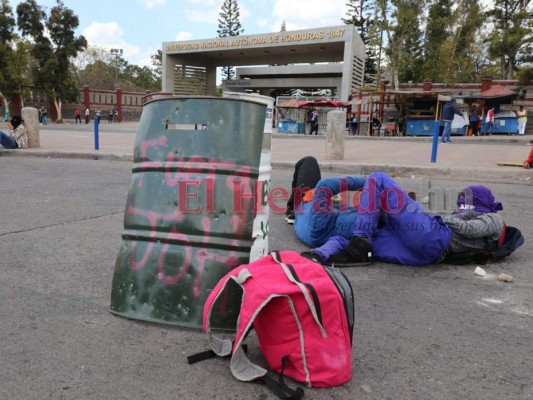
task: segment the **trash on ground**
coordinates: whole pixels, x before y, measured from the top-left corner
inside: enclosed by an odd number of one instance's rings
[[[477,275],[484,277],[487,275],[486,271],[482,268],[478,266],[475,270],[474,273]]]
[[[507,282],[514,282],[514,277],[508,274],[502,273],[500,274],[499,274],[497,279],[500,281]]]

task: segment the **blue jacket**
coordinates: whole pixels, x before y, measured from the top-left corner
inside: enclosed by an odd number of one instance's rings
[[[356,228],[350,236],[365,236],[371,241],[373,249],[373,256],[375,260],[404,265],[424,266],[439,261],[448,247],[451,235],[451,230],[443,221],[441,217],[425,212],[419,204],[410,198],[393,179],[383,172],[374,172],[368,175],[365,190],[361,197],[361,207],[358,214],[353,217]],[[333,236],[325,244],[314,250],[326,260],[332,255],[342,250],[350,240],[344,236]],[[369,207],[369,193],[372,193],[378,204],[381,212],[387,211],[380,204],[386,204],[388,217],[386,223],[380,226],[377,212],[364,211]],[[398,193],[403,193],[400,200]]]
[[[463,116],[458,109],[455,103],[456,102],[452,100],[444,105],[442,113],[442,120],[452,121],[454,118],[454,114],[456,114],[460,116]]]
[[[340,204],[332,204],[331,197],[343,191],[355,191],[363,188],[366,178],[363,176],[347,176],[322,179],[317,184],[315,188],[312,200],[302,204],[301,210],[295,209],[295,218],[294,227],[297,238],[311,247],[317,247],[323,245],[331,236],[340,236],[349,239],[352,235],[357,216],[356,211],[353,206],[353,199],[348,195],[342,197]]]

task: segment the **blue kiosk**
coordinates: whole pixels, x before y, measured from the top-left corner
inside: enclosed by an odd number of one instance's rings
[[[421,92],[414,92],[396,93],[400,100],[401,115],[405,115],[405,135],[410,136],[433,136],[435,127],[435,121],[440,119],[443,105],[451,98],[450,93],[429,92],[425,91]],[[468,127],[466,125],[458,128],[452,127],[452,135],[466,135]],[[462,109],[462,100],[458,99],[458,107]]]
[[[517,93],[500,85],[495,85],[489,89],[478,94],[478,95],[465,98],[465,101],[476,102],[482,106],[483,112],[481,116],[481,126],[480,133],[484,134],[488,133],[488,125],[485,121],[488,110],[495,107],[495,119],[492,134],[505,134],[509,135],[518,134],[518,120],[516,114],[512,111],[513,101],[518,95]]]

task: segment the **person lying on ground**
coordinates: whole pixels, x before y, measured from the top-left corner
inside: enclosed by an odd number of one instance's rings
[[[354,206],[357,202],[357,196],[352,195],[348,192],[354,192],[363,188],[366,180],[365,176],[348,176],[322,179],[320,169],[316,158],[308,156],[303,158],[296,163],[293,178],[291,195],[287,203],[286,216],[286,221],[294,225],[295,233],[299,240],[311,247],[317,247],[323,245],[331,236],[340,236],[350,239],[357,215]],[[342,192],[344,196],[339,203],[334,203],[333,198]]]
[[[13,115],[7,123],[9,130],[8,134],[0,130],[0,146],[1,146],[7,149],[28,148],[28,140],[27,131],[25,127],[22,123],[22,118],[18,115]]]
[[[366,182],[366,176],[340,176],[322,179],[320,169],[316,158],[308,156],[303,158],[296,163],[293,178],[291,196],[287,202],[286,215],[286,221],[290,224],[294,224],[295,233],[299,240],[311,247],[323,246],[330,237],[339,236],[347,239],[351,238],[357,216],[356,208],[359,202],[359,195]],[[386,215],[382,212],[379,222],[380,226],[386,222]],[[412,191],[407,195],[416,200],[416,195]]]
[[[382,172],[373,172],[367,178],[361,194],[355,223],[351,238],[340,236],[331,236],[324,245],[302,253],[303,256],[324,264],[334,264],[338,266],[347,266],[368,264],[375,260],[404,265],[421,266],[443,262],[449,254],[461,252],[470,249],[484,249],[498,242],[505,233],[505,225],[503,219],[497,212],[503,209],[502,204],[496,201],[490,189],[480,185],[468,186],[459,193],[457,201],[458,209],[453,214],[441,217],[424,211],[418,203],[407,195],[403,189],[389,176]],[[378,223],[381,213],[387,214],[386,222],[380,226]]]

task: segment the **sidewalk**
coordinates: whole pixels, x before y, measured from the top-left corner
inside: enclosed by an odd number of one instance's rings
[[[368,137],[364,136],[346,137],[344,159],[336,161],[326,160],[325,155],[326,140],[324,136],[295,135],[274,133],[272,140],[272,167],[292,169],[297,160],[306,155],[316,156],[324,170],[342,174],[365,174],[379,169],[395,176],[427,176],[466,180],[498,181],[524,183],[533,180],[533,172],[522,168],[497,166],[497,162],[521,162],[527,158],[533,138],[526,136],[495,135],[490,137],[452,137],[453,143],[444,145],[438,144],[437,163],[431,163],[432,137]],[[95,150],[94,141],[94,128],[92,124],[77,125],[69,123],[62,125],[52,124],[40,127],[40,148],[17,151],[0,150],[0,155],[20,155],[71,158],[88,158],[133,161],[133,150],[138,123],[109,124],[103,121],[99,128],[99,150]]]

